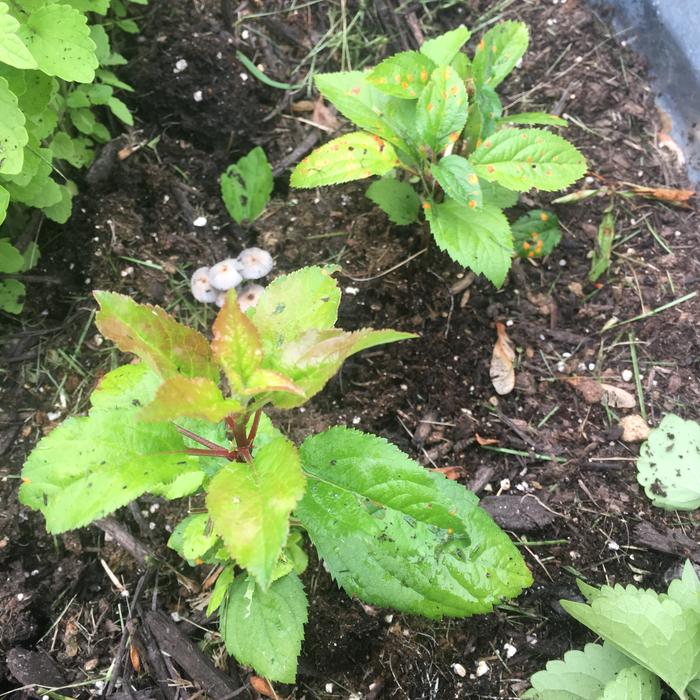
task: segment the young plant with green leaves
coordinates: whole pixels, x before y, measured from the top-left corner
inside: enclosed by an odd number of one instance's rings
[[[566,140],[537,126],[566,126],[565,119],[539,112],[505,115],[496,90],[526,52],[529,37],[526,25],[507,20],[486,31],[471,59],[461,50],[471,35],[464,25],[424,43],[418,51],[406,51],[387,58],[370,72],[345,72],[317,75],[314,80],[321,94],[362,131],[346,134],[315,150],[293,170],[291,186],[303,188],[323,186],[376,176],[382,177],[368,188],[367,196],[380,206],[394,223],[405,225],[418,220],[421,209],[438,246],[459,263],[485,275],[494,285],[501,286],[509,269],[514,252],[513,233],[502,210],[516,204],[519,193],[535,188],[550,192],[569,186],[583,175],[587,166],[581,153]]]
[[[263,149],[259,146],[252,149],[249,153],[227,168],[220,178],[221,195],[228,212],[236,223],[251,223],[262,214],[268,202],[273,189],[274,182],[272,169]]]
[[[7,244],[18,237],[27,224],[21,213],[13,210],[29,207],[39,209],[47,218],[64,224],[69,217],[77,188],[69,178],[69,168],[86,168],[94,158],[94,145],[111,139],[110,130],[99,120],[98,111],[106,109],[127,125],[133,125],[132,114],[115,93],[132,89],[116,76],[111,68],[127,63],[122,56],[111,49],[107,26],[112,23],[124,31],[138,31],[138,26],[126,16],[126,3],[121,0],[15,0],[7,3],[0,0],[0,229]],[[20,279],[0,283],[0,308],[11,313],[20,313],[25,289]],[[95,17],[107,14],[111,6],[116,18],[88,23]],[[10,257],[25,256],[28,252],[15,250]],[[12,265],[0,258],[0,270]],[[142,6],[148,0],[129,0]]]
[[[533,675],[531,679],[532,688],[522,696],[528,700],[661,700],[661,680],[682,700],[700,700],[700,581],[692,564],[687,561],[680,579],[672,580],[665,595],[632,586],[604,586],[598,589],[579,581],[579,587],[588,603],[560,601],[565,610],[576,619],[588,627],[603,640],[603,644],[587,644],[583,651],[575,650],[567,653],[562,661],[550,661],[544,670]]]
[[[89,524],[147,492],[171,499],[200,495],[199,504],[174,530],[169,544],[191,563],[220,564],[223,568],[212,593],[208,613],[220,609],[220,629],[228,650],[240,661],[270,679],[293,683],[308,605],[300,575],[306,564],[301,535],[305,532],[336,582],[349,594],[369,603],[434,618],[485,613],[502,599],[513,597],[531,583],[531,575],[517,549],[464,487],[420,466],[384,439],[339,425],[307,438],[299,449],[272,425],[264,410],[299,407],[321,390],[347,357],[367,348],[412,337],[396,331],[363,329],[351,333],[335,328],[341,293],[328,268],[312,267],[278,278],[265,289],[257,306],[242,313],[232,289],[213,325],[213,340],[181,324],[158,307],[144,306],[118,294],[95,292],[100,308],[95,321],[102,334],[142,360],[107,373],[94,392],[88,417],[71,417],[40,441],[24,465],[20,500],[44,514],[48,531],[58,533]]]

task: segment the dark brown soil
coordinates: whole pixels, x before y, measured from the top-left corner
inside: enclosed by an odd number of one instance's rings
[[[642,523],[683,530],[693,541],[700,535],[698,516],[654,510],[635,481],[636,444],[622,441],[618,418],[637,412],[588,404],[562,377],[599,377],[634,394],[636,388],[621,373],[632,368],[630,341],[637,345],[646,410],[653,425],[669,411],[697,420],[700,414],[700,298],[696,297],[644,319],[605,330],[612,317],[625,321],[696,291],[700,277],[698,213],[643,199],[615,199],[618,243],[609,272],[596,287],[588,283],[589,255],[608,197],[555,208],[567,232],[559,248],[542,264],[517,263],[501,291],[480,279],[456,295],[450,292],[465,274],[435,248],[383,275],[422,249],[421,230],[391,226],[356,184],[313,192],[288,190],[285,176],[278,179],[275,199],[252,230],[232,225],[218,196],[218,174],[253,145],[262,144],[274,163],[302,141],[312,127],[296,120],[283,92],[260,84],[235,59],[237,47],[269,65],[274,78],[295,84],[294,67],[326,30],[337,3],[324,3],[279,15],[279,26],[261,18],[225,32],[215,3],[202,0],[184,10],[162,0],[152,0],[139,41],[126,49],[134,58],[122,74],[137,90],[127,98],[138,117],[138,128],[124,139],[135,149],[128,159],[110,162],[102,181],[83,190],[69,226],[42,230],[42,272],[60,278],[60,285],[33,285],[25,314],[18,319],[3,318],[0,429],[0,692],[20,686],[2,660],[12,648],[39,649],[50,656],[65,684],[84,684],[69,692],[85,697],[96,693],[117,651],[127,604],[105,574],[101,558],[132,594],[140,576],[128,554],[93,527],[53,539],[44,533],[42,517],[17,505],[18,472],[29,449],[65,415],[83,410],[95,379],[119,359],[96,335],[90,289],[106,288],[159,304],[206,328],[214,314],[188,299],[186,272],[256,243],[274,252],[277,273],[331,260],[342,265],[342,327],[392,327],[421,334],[419,339],[354,357],[306,410],[281,417],[295,440],[332,424],[349,424],[388,438],[428,467],[461,466],[465,484],[481,481],[478,492],[523,495],[542,501],[553,515],[551,524],[527,536],[534,545],[522,547],[536,583],[517,600],[485,617],[437,623],[365,607],[343,595],[314,558],[305,577],[311,605],[297,686],[277,688],[288,697],[506,698],[518,696],[531,672],[591,636],[562,612],[557,600],[576,596],[576,576],[597,584],[620,581],[658,588],[682,558],[650,549],[637,530]],[[686,178],[657,140],[661,122],[640,61],[581,0],[525,0],[510,4],[501,16],[527,21],[533,34],[530,51],[506,89],[513,110],[557,110],[573,117],[567,136],[585,152],[595,181],[683,187]],[[146,498],[117,515],[148,544],[160,549],[184,507]],[[517,390],[497,398],[488,376],[497,320],[504,323],[518,350]],[[157,605],[214,631],[194,596],[172,572],[161,571],[157,584]],[[494,3],[472,0],[452,8],[418,16],[432,34],[463,22],[473,27]],[[133,688],[149,691],[155,684],[146,672],[132,672]],[[207,633],[205,648],[226,668],[217,638]],[[337,69],[339,53],[322,54],[317,70]],[[363,31],[381,32],[374,9],[362,17]],[[476,435],[520,454],[509,454],[480,447]],[[422,444],[412,438],[420,421],[432,421]],[[201,582],[209,571],[187,570],[172,560],[188,578]],[[280,3],[250,3],[255,12],[280,10]],[[522,208],[548,203],[552,197],[525,197]],[[489,671],[476,678],[478,662],[487,662]],[[173,72],[179,59],[188,61],[186,71]],[[207,217],[206,227],[192,226],[197,216]],[[503,645],[517,649],[508,659]]]

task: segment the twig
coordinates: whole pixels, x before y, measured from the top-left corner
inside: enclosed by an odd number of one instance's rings
[[[273,167],[273,176],[278,177],[289,167],[297,162],[313,149],[320,138],[320,131],[316,130],[311,130],[299,145],[290,153],[278,161]]]
[[[343,272],[341,274],[355,282],[366,282],[375,280],[389,274],[405,265],[414,259],[427,252],[428,248],[424,248],[410,256],[401,262],[386,270],[373,276],[365,278],[357,278]]]

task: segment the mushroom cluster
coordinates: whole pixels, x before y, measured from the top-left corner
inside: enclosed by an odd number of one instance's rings
[[[200,267],[193,274],[191,280],[191,290],[195,299],[204,303],[216,303],[219,307],[223,306],[226,292],[231,289],[236,289],[239,306],[244,311],[249,308],[256,306],[264,289],[260,284],[252,283],[243,284],[244,281],[256,280],[262,278],[270,272],[273,266],[272,256],[266,251],[255,246],[242,251],[237,258],[229,258],[221,261],[210,267]]]

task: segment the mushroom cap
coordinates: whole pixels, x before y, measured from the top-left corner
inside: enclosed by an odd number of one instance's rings
[[[225,259],[212,267],[209,271],[209,278],[212,285],[218,290],[223,291],[227,291],[239,285],[242,281],[238,263],[235,259]]]
[[[191,278],[191,292],[196,300],[205,303],[211,303],[215,301],[217,297],[218,291],[212,287],[209,275],[210,270],[206,267],[199,267],[193,274]]]
[[[248,280],[261,278],[268,274],[273,268],[273,260],[271,254],[261,248],[253,247],[242,251],[238,257],[239,269],[243,278]]]
[[[251,283],[241,287],[238,291],[238,303],[241,311],[245,312],[247,309],[255,307],[258,303],[264,290],[264,287],[258,284]]]

